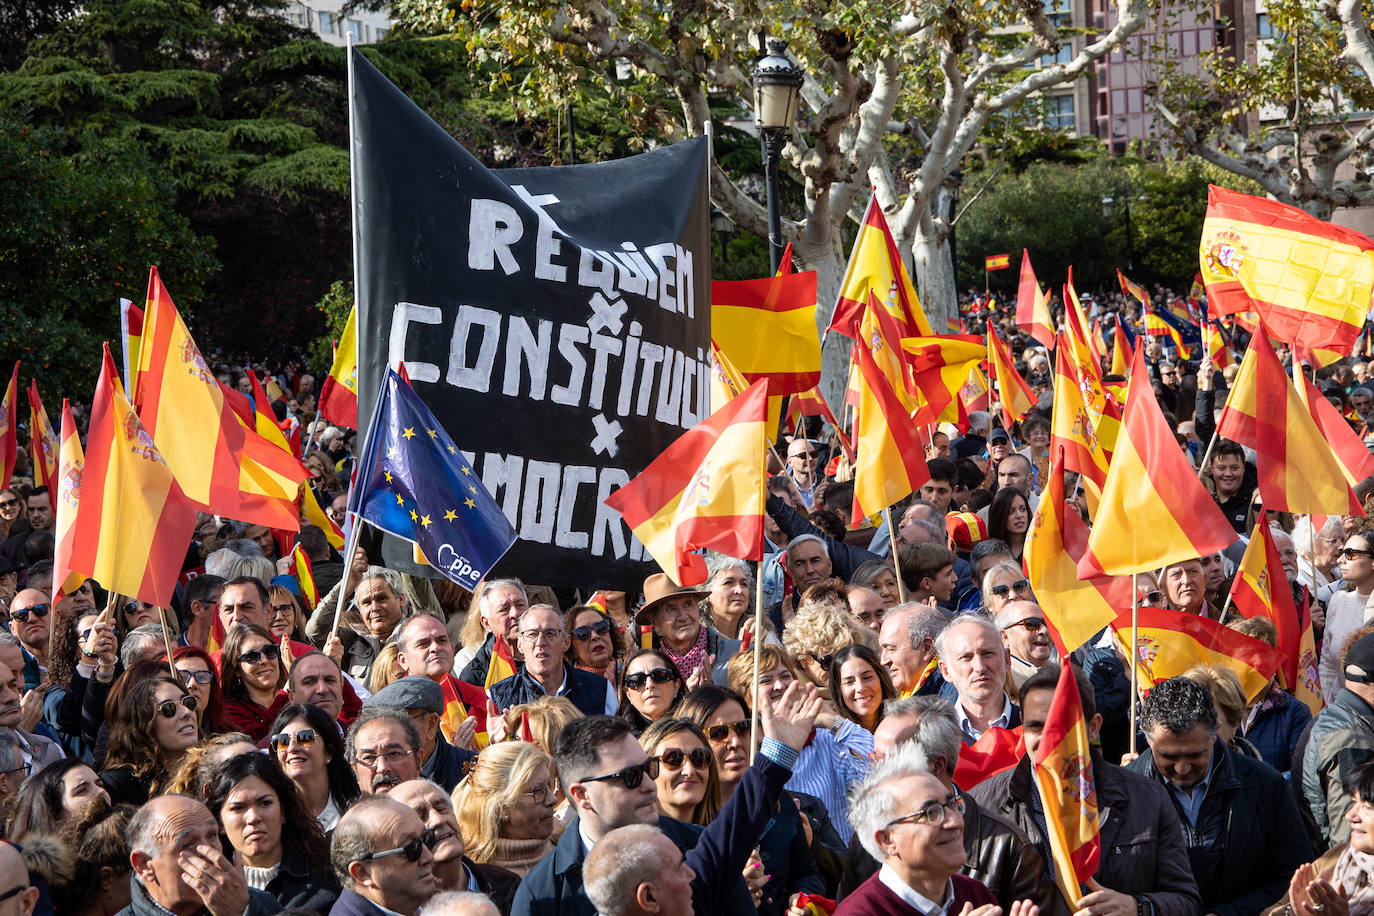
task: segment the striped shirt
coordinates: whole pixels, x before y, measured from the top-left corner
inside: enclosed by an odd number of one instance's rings
[[[784,787],[788,790],[815,796],[825,805],[836,831],[847,845],[853,832],[848,816],[847,789],[867,775],[871,766],[869,756],[873,750],[873,735],[849,719],[842,719],[836,732],[821,728],[817,729],[812,739],[801,752],[791,778]]]

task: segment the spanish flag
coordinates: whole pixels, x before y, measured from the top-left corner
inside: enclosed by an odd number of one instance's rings
[[[1206,321],[1202,327],[1202,334],[1206,351],[1215,368],[1220,370],[1234,363],[1230,349],[1220,328],[1214,321]]]
[[[1100,488],[1106,481],[1109,459],[1097,435],[1097,429],[1088,412],[1082,394],[1083,387],[1076,373],[1070,354],[1070,347],[1063,341],[1064,333],[1061,329],[1058,335],[1062,342],[1055,350],[1055,368],[1053,402],[1051,421],[1051,449],[1063,451],[1065,468],[1081,474]]]
[[[318,411],[329,421],[337,425],[356,429],[358,425],[357,391],[358,387],[357,310],[355,303],[346,321],[341,338],[335,352],[335,359],[328,375],[321,386],[318,401]]]
[[[107,343],[92,410],[77,517],[73,533],[69,571],[93,578],[107,589],[161,607],[169,607],[196,521],[196,508],[184,494],[152,438],[128,403]]]
[[[281,530],[298,530],[301,513],[296,495],[308,473],[293,453],[289,442],[277,423],[256,374],[250,370],[249,375],[252,388],[253,430],[261,437],[260,450],[280,450],[269,452],[281,467],[299,473],[299,479],[294,473],[289,475],[248,460],[242,462],[240,478],[240,512],[246,509],[259,519],[272,518],[276,520],[270,527]],[[331,524],[325,531],[338,530]],[[340,537],[336,548],[343,545]]]
[[[1087,551],[1078,564],[1080,577],[1105,574],[1125,575],[1154,570],[1171,563],[1220,551],[1237,540],[1233,528],[1194,474],[1158,406],[1145,365],[1143,347],[1138,347],[1134,356],[1125,415],[1108,471]]]
[[[752,280],[712,282],[711,332],[713,340],[750,384],[762,378],[770,379],[770,394],[775,397],[800,393],[820,383],[821,352],[816,325],[817,275],[814,270]]]
[[[687,432],[658,456],[645,470],[606,499],[604,503],[619,512],[653,558],[684,585],[700,584],[706,580],[705,562],[695,551],[707,547],[741,559],[761,559],[763,540],[765,424],[769,380],[761,379],[724,407]]]
[[[1065,298],[1065,323],[1069,325],[1071,338],[1076,338],[1087,344],[1097,362],[1100,376],[1100,363],[1104,354],[1097,351],[1088,332],[1089,323],[1073,283],[1072,266],[1067,271],[1067,280],[1064,288]]]
[[[985,271],[994,271],[1009,268],[1011,254],[998,254],[985,257]]]
[[[307,607],[313,610],[319,603],[320,598],[313,574],[312,562],[298,543],[291,551],[289,555],[290,565],[290,573],[297,581],[300,586],[303,598],[307,603]]]
[[[475,742],[479,750],[488,746],[489,740],[486,718],[486,696],[481,689],[458,680],[450,673],[445,673],[439,682],[443,692],[445,706],[440,725],[446,739],[451,741],[466,718],[470,715],[476,720]],[[469,694],[465,702],[463,692]]]
[[[922,439],[911,416],[917,404],[905,384],[903,360],[895,338],[888,336],[896,332],[892,319],[872,295],[856,348],[861,382],[856,413],[854,442],[857,454],[854,476],[852,519],[855,526],[918,489],[929,477]]]
[[[1334,454],[1344,473],[1347,482],[1353,486],[1363,479],[1374,475],[1374,456],[1361,438],[1333,405],[1321,394],[1307,377],[1299,371],[1298,376],[1302,381],[1297,389],[1318,428]]]
[[[925,315],[875,194],[871,196],[863,224],[855,241],[829,328],[851,338],[856,336],[871,294],[876,297],[887,311],[898,323],[902,336],[933,337],[935,333]]]
[[[492,685],[516,674],[518,666],[505,639],[495,635],[493,643],[493,650],[484,682],[484,686],[489,691]]]
[[[1017,326],[1048,349],[1052,349],[1054,345],[1056,330],[1049,308],[1048,297],[1038,284],[1027,250],[1023,248],[1023,258],[1021,266],[1015,318]]]
[[[1326,349],[1349,355],[1364,324],[1374,290],[1374,242],[1359,232],[1320,220],[1297,208],[1274,201],[1211,186],[1200,245],[1201,274],[1207,289],[1210,314],[1217,316],[1253,310],[1276,336],[1307,350]]]
[[[1310,707],[1321,708],[1320,692],[1305,691],[1299,672],[1304,634],[1284,569],[1266,517],[1262,514],[1256,524],[1233,581],[1230,596],[1231,603],[1243,617],[1267,617],[1275,626],[1279,651],[1282,655],[1281,683]]]
[[[1112,358],[1110,374],[1125,377],[1129,374],[1132,348],[1127,336],[1120,315],[1114,327]]]
[[[1259,332],[1253,336],[1217,427],[1217,434],[1255,449],[1260,491],[1266,508],[1291,512],[1336,515],[1360,515],[1364,512],[1333,452],[1284,371],[1261,323]]]
[[[820,416],[833,428],[848,459],[853,462],[855,455],[853,447],[836,417],[818,387],[813,387],[788,400],[788,420],[795,430],[802,417],[811,416]]]
[[[1007,345],[989,322],[986,343],[990,373],[997,387],[1005,425],[1009,429],[1013,423],[1023,418],[1035,404],[1035,399],[1029,386],[1015,368]]]
[[[1042,804],[1056,880],[1071,909],[1077,909],[1081,897],[1080,886],[1097,872],[1100,857],[1099,814],[1093,774],[1091,749],[1084,714],[1072,665],[1064,662],[1035,756],[1033,772]]]
[[[1065,657],[1116,620],[1121,607],[1132,603],[1130,577],[1079,579],[1075,562],[1084,552],[1088,538],[1088,525],[1075,513],[1066,510],[1064,481],[1064,451],[1055,449],[1047,483],[1025,543],[1024,564],[1036,599],[1042,608],[1061,655]]]
[[[324,532],[327,540],[334,549],[343,550],[345,540],[342,529],[325,513],[312,489],[307,482],[301,484],[299,489],[300,513],[307,523],[320,527]]]
[[[975,366],[970,371],[964,385],[960,390],[959,397],[962,408],[966,411],[985,411],[989,409],[990,403],[990,389],[988,381],[980,368]]]
[[[119,302],[124,379],[126,390],[134,390],[134,380],[139,358],[139,351],[143,329],[144,311],[130,300],[121,298]]]
[[[58,459],[58,470],[50,484],[50,498],[54,511],[55,547],[53,561],[54,604],[59,603],[64,595],[75,592],[86,578],[72,569],[72,554],[85,460],[81,442],[68,399],[64,399],[61,420],[61,435]]]
[[[724,406],[747,389],[748,385],[740,372],[716,344],[713,340],[710,346],[710,362],[712,371],[711,386],[711,403],[713,412],[721,410]]]
[[[1164,608],[1142,607],[1138,609],[1137,673],[1144,689],[1151,690],[1158,682],[1183,674],[1198,664],[1219,664],[1232,670],[1239,676],[1248,701],[1252,702],[1267,689],[1269,680],[1282,666],[1282,652],[1266,643],[1249,637],[1205,617]],[[1124,645],[1129,645],[1131,634],[1131,614],[1128,608],[1113,625],[1113,630]]]
[[[910,374],[911,385],[908,390],[920,395],[922,401],[915,421],[920,424],[958,420],[960,403],[958,395],[967,379],[969,371],[987,358],[987,350],[981,337],[973,335],[945,335],[936,337],[904,337],[900,342]]]
[[[1016,765],[1024,754],[1024,743],[1021,725],[1013,729],[991,727],[974,743],[963,746],[960,750],[954,773],[954,782],[964,790],[970,789],[989,778]]]
[[[33,473],[35,486],[47,486],[53,488],[57,465],[59,448],[58,437],[54,432],[41,400],[36,380],[32,379],[27,394],[30,410],[29,449],[33,467]]]
[[[1150,297],[1148,292],[1143,286],[1128,279],[1119,268],[1116,271],[1123,294],[1136,298],[1141,304],[1144,309],[1148,310],[1150,303]]]
[[[1063,334],[1060,338],[1064,343],[1082,394],[1082,400],[1100,441],[1103,452],[1110,457],[1114,449],[1121,423],[1120,409],[1106,391],[1102,381],[1101,355],[1096,353],[1087,333],[1086,327],[1079,319],[1080,310],[1075,307],[1065,309]],[[1070,283],[1065,288],[1072,304],[1078,301]]]
[[[0,402],[0,489],[8,488],[16,464],[18,452],[17,434],[18,418],[18,373],[19,363],[16,361],[8,385]]]

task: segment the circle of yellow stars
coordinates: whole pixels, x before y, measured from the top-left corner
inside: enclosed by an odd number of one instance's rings
[[[426,529],[434,522],[429,514],[420,514],[417,507],[410,510],[411,519]],[[469,480],[466,484],[470,494],[461,504],[474,511],[478,504],[470,497],[478,492],[477,485]],[[456,509],[449,508],[444,511],[443,517],[444,521],[455,521],[458,517]],[[391,459],[400,459],[399,449],[394,445],[387,448],[387,457]],[[418,435],[413,427],[406,427],[401,436],[408,441]],[[384,471],[384,478],[387,484],[394,483],[394,477],[390,471]],[[471,478],[472,469],[464,465],[459,468],[465,477]],[[405,500],[403,494],[395,493],[397,505],[405,507]],[[431,439],[437,439],[438,430],[426,428],[426,432]],[[445,447],[449,454],[457,455],[457,448],[450,443]]]

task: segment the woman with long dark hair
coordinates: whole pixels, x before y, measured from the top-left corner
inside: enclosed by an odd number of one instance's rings
[[[260,741],[267,736],[271,722],[290,700],[281,690],[287,678],[280,648],[266,629],[252,624],[238,624],[232,628],[226,638],[220,667],[224,704],[224,717],[226,726],[246,733],[255,741]]]
[[[200,646],[178,646],[173,653],[173,663],[189,694],[196,697],[198,704],[197,714],[202,736],[214,735],[229,730],[224,722],[223,699],[218,672],[209,653]]]
[[[164,672],[135,682],[115,711],[110,727],[108,748],[100,778],[114,803],[144,804],[151,796],[162,792],[187,750],[199,741],[195,712],[198,705],[194,697],[187,694],[179,680]]]
[[[221,825],[223,833],[242,860],[248,885],[271,894],[285,908],[302,908],[326,913],[340,894],[340,887],[329,865],[329,847],[315,819],[308,812],[294,784],[271,757],[256,753],[235,755],[224,762],[206,787],[206,803]]]
[[[832,660],[830,677],[831,699],[840,715],[872,733],[882,720],[883,703],[898,696],[889,673],[873,650],[861,643],[839,649]]]
[[[657,649],[642,649],[635,652],[626,663],[620,685],[618,715],[630,722],[633,732],[638,735],[653,722],[669,716],[686,692],[684,679],[675,664],[664,651]]]
[[[1029,502],[1024,493],[1014,487],[1005,487],[998,490],[988,510],[988,527],[989,537],[1001,540],[1008,544],[1015,560],[1021,563],[1026,535],[1030,526],[1032,514]]]
[[[57,836],[63,834],[65,826],[82,821],[93,804],[109,809],[110,798],[93,769],[78,758],[66,758],[50,764],[23,782],[17,797],[5,834],[10,841],[22,844],[25,834],[36,833]]]
[[[279,713],[270,728],[269,748],[285,774],[296,786],[307,810],[326,834],[332,831],[345,809],[360,794],[356,778],[345,757],[343,744],[335,721],[317,707],[303,704],[289,704]]]

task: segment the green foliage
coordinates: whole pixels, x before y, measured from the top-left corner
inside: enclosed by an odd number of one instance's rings
[[[321,382],[332,366],[333,360],[332,345],[340,339],[345,324],[355,301],[352,281],[335,281],[314,307],[323,315],[326,325],[324,335],[311,342],[308,357],[311,370]]]

